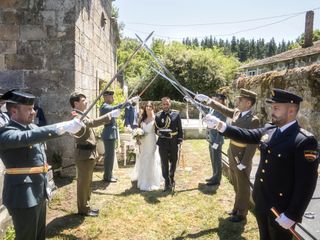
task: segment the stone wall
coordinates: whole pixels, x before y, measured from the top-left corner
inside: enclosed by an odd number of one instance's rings
[[[303,97],[303,101],[301,104],[298,116],[298,120],[301,126],[312,133],[320,140],[320,86],[320,64],[314,64],[309,66],[276,72],[269,72],[252,77],[241,77],[234,82],[236,89],[243,87],[255,91],[258,95],[258,99],[255,109],[264,124],[271,119],[268,115],[269,113],[268,105],[265,103],[265,99],[271,96],[271,88],[279,88],[291,91]]]
[[[90,102],[98,95],[99,86],[103,80],[108,80],[114,75],[116,68],[116,54],[117,24],[111,16],[112,0],[29,0],[0,0],[0,93],[15,88],[30,92],[37,96],[49,124],[69,119],[71,108],[68,101],[70,93],[74,91],[80,91],[87,95]],[[73,152],[74,146],[73,137],[66,136],[61,138],[47,142],[49,162],[54,152],[62,155],[64,165],[73,164]],[[3,167],[0,166],[0,185],[3,180]],[[3,230],[2,210],[0,206],[0,224]],[[95,108],[90,112],[90,116],[96,116],[97,112]]]
[[[31,92],[38,97],[49,123],[53,123],[70,118],[70,112],[71,108],[67,100],[72,91],[81,91],[88,96],[89,102],[97,97],[100,81],[108,79],[115,73],[116,67],[116,23],[111,17],[111,0],[83,0],[79,1],[69,0],[36,0],[32,1],[18,0],[0,0],[0,91],[16,88]],[[61,140],[48,142],[49,152],[49,157],[53,150],[62,153],[66,165],[68,161],[72,161],[73,141],[72,137],[63,137]],[[96,111],[95,107],[90,114],[96,116]]]

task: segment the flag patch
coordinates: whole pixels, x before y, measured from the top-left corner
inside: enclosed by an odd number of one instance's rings
[[[304,152],[304,156],[306,160],[311,161],[313,161],[317,159],[318,157],[318,152],[314,150],[305,150]]]

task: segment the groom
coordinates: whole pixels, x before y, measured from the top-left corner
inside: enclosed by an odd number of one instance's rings
[[[182,143],[183,139],[183,136],[181,120],[179,112],[175,110],[171,110],[171,101],[169,97],[162,97],[162,111],[158,112],[155,117],[155,132],[159,137],[157,143],[159,147],[159,151],[161,160],[162,174],[165,180],[165,184],[164,191],[171,191],[175,184],[174,177],[176,167],[178,152],[178,145]]]

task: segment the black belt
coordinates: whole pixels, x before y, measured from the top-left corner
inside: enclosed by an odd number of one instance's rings
[[[78,149],[85,150],[92,150],[96,148],[96,146],[94,145],[88,144],[84,145],[76,144],[76,148]]]

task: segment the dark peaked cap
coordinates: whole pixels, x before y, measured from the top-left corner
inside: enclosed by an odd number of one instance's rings
[[[11,103],[27,105],[33,105],[35,100],[35,96],[31,94],[22,92],[15,90],[11,90],[7,92],[1,97],[1,99],[7,101],[5,102]]]
[[[299,105],[302,100],[303,102],[303,99],[299,96],[295,94],[285,90],[279,89],[273,89],[271,93],[272,95],[271,99],[267,99],[266,102],[269,103],[292,103],[297,104]]]

